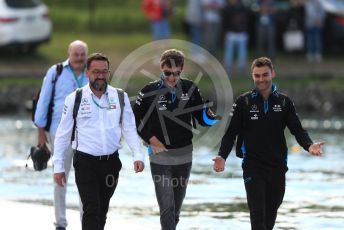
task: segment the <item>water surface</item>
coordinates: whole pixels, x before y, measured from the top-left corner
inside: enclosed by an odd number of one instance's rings
[[[312,131],[309,132],[314,140],[326,140],[325,155],[320,158],[310,156],[297,145],[295,140],[288,135],[288,145],[290,152],[288,159],[289,171],[287,175],[287,187],[284,201],[279,211],[275,229],[344,229],[344,171],[342,131]],[[216,152],[207,148],[205,142],[205,146],[195,146],[193,167],[186,198],[184,204],[178,229],[250,229],[245,193],[242,179],[241,160],[232,154],[227,161],[225,172],[218,174],[212,171],[212,163],[211,159]],[[51,164],[48,169],[41,172],[34,172],[30,159],[29,168],[25,168],[27,154],[30,146],[36,143],[36,131],[30,120],[19,117],[0,117],[0,198],[33,203],[39,203],[52,206],[53,189]],[[114,196],[111,201],[110,212],[125,219],[132,219],[142,224],[155,226],[159,229],[159,214],[148,162],[146,158],[146,170],[138,175],[133,172],[131,155],[128,149],[124,148],[120,152],[123,168],[120,174],[119,184]],[[67,198],[68,208],[78,209],[78,197],[73,174],[71,172]]]

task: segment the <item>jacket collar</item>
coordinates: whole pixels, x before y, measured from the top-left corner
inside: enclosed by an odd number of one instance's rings
[[[254,88],[251,93],[251,97],[253,98],[258,96],[262,96],[261,95],[258,89],[256,88]],[[272,90],[271,95],[276,96],[278,96],[277,86],[274,84],[272,84]]]

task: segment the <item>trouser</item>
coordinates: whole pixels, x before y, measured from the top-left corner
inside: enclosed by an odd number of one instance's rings
[[[118,181],[119,172],[122,166],[121,162],[118,156],[118,152],[107,156],[97,157],[82,152],[76,151],[73,160],[73,165],[75,169],[75,178],[79,193],[83,206],[82,230],[103,230],[106,222],[106,216],[108,211],[110,199],[115,191]]]
[[[168,19],[160,19],[162,20],[151,21],[151,28],[153,36],[153,40],[155,41],[163,39],[169,39],[171,35],[171,33],[170,24]]]
[[[64,155],[65,157],[64,164],[66,179],[66,185],[63,187],[59,186],[58,184],[54,182],[54,200],[55,222],[55,226],[60,227],[64,227],[65,229],[68,223],[66,217],[66,196],[68,180],[69,174],[71,167],[73,155],[73,151],[70,144]],[[50,134],[49,136],[49,140],[51,148],[51,151],[53,154],[54,150],[54,141],[55,137],[54,136]]]
[[[245,186],[247,198],[248,206],[250,211],[251,229],[254,230],[272,230],[274,226],[277,215],[277,211],[283,200],[284,195],[285,191],[285,172],[277,172],[273,171],[269,172],[249,172],[244,170],[243,175]]]
[[[204,46],[212,55],[216,57],[219,47],[220,42],[221,24],[220,22],[205,22],[204,25],[205,28],[204,33]]]
[[[224,62],[224,66],[229,73],[232,69],[233,62],[236,50],[237,48],[238,54],[238,72],[244,72],[244,71],[246,67],[247,58],[247,54],[248,34],[245,32],[227,32],[225,37],[225,41]]]
[[[257,55],[260,56],[267,56],[270,58],[274,58],[275,54],[275,29],[273,25],[266,26],[260,25],[257,28]]]
[[[150,163],[152,176],[155,187],[156,196],[160,210],[160,221],[162,230],[175,230],[176,226],[179,221],[179,217],[181,208],[186,192],[188,181],[190,174],[192,163],[190,162],[185,164],[179,165],[162,165],[154,163]]]
[[[312,55],[321,55],[322,51],[322,29],[318,27],[310,27],[312,28],[307,28],[306,33],[307,31],[307,37],[306,35],[307,41],[307,54]]]

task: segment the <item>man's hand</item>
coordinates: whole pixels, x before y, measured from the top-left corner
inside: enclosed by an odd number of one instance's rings
[[[318,142],[311,145],[308,150],[310,154],[314,155],[315,156],[321,156],[322,154],[322,150],[321,148],[323,144],[324,146],[325,142],[323,141],[319,142]]]
[[[152,148],[153,153],[154,155],[161,152],[168,151],[164,145],[164,144],[159,141],[155,136],[154,136],[150,138],[149,141]]]
[[[213,171],[220,172],[224,171],[225,166],[225,162],[224,158],[221,157],[221,156],[217,156],[212,159],[214,162],[213,168],[215,170]]]
[[[134,164],[134,169],[135,173],[142,172],[144,168],[144,162],[140,161],[135,161]]]
[[[56,182],[59,186],[64,187],[66,183],[66,180],[65,173],[63,172],[59,173],[54,173],[54,178],[55,184]]]
[[[40,147],[44,147],[48,141],[47,140],[46,134],[44,129],[42,128],[38,128],[38,146]]]

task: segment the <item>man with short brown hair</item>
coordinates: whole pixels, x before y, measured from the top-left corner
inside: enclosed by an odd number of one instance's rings
[[[133,110],[135,115],[138,133],[147,144],[150,155],[150,162],[152,178],[154,183],[156,196],[160,210],[160,222],[163,230],[175,230],[179,220],[180,212],[185,195],[192,165],[192,155],[193,149],[192,140],[193,136],[192,129],[196,124],[196,119],[201,126],[211,126],[205,121],[207,116],[214,120],[214,116],[206,106],[197,87],[192,81],[181,77],[184,65],[184,55],[180,50],[170,49],[163,52],[160,59],[160,79],[146,85],[139,93]]]
[[[288,170],[287,163],[287,157],[288,151],[284,134],[286,126],[295,137],[297,141],[306,151],[315,156],[321,155],[321,147],[325,142],[313,143],[308,134],[303,128],[295,110],[294,104],[289,97],[277,91],[277,87],[271,82],[275,75],[275,71],[272,63],[270,59],[266,57],[261,57],[254,60],[251,67],[252,75],[255,86],[253,90],[239,96],[233,106],[233,114],[228,128],[222,140],[218,155],[213,159],[214,163],[214,171],[219,172],[224,171],[225,161],[231,150],[237,136],[237,148],[241,151],[242,157],[243,178],[245,185],[250,216],[252,230],[269,230],[273,229],[277,215],[277,211],[283,200],[285,189],[285,174]]]

